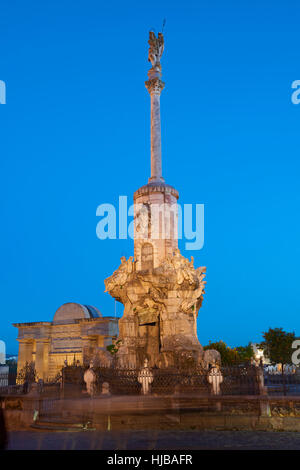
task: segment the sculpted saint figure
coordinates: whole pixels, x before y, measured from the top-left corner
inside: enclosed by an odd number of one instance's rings
[[[172,263],[176,271],[177,275],[177,284],[182,284],[186,279],[192,285],[195,281],[195,270],[193,266],[193,259],[191,262],[186,258],[182,256],[179,249],[175,249],[175,251],[174,255],[172,259]]]
[[[160,270],[166,273],[171,271],[176,273],[176,280],[177,284],[181,285],[184,281],[188,281],[190,285],[196,284],[198,279],[200,283],[205,276],[204,272],[205,272],[206,267],[195,269],[194,266],[194,259],[195,258],[191,257],[191,261],[181,255],[180,251],[177,247],[172,256],[168,255],[160,266]]]
[[[163,35],[162,33],[158,33],[158,37],[156,38],[154,31],[150,31],[149,34],[149,38],[148,42],[149,46],[148,61],[151,62],[153,68],[161,68],[160,63],[160,59],[163,53],[164,47],[164,40]]]
[[[106,289],[105,292],[112,290],[115,286],[121,286],[125,284],[127,280],[129,274],[132,273],[133,269],[133,259],[132,255],[127,261],[124,255],[121,258],[121,264],[118,269],[114,272],[112,276],[105,280],[105,285]]]

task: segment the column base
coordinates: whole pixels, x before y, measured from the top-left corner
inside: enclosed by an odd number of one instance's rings
[[[162,182],[163,184],[165,181],[163,177],[152,176],[154,177],[150,177],[148,180],[148,183]]]

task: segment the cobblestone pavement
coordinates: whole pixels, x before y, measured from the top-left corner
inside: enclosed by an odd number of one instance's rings
[[[96,431],[76,432],[47,432],[11,431],[9,449],[20,450],[100,450],[181,450],[230,449],[240,449],[255,450],[259,449],[280,450],[300,450],[300,433],[294,432],[234,431],[112,431],[100,432]]]

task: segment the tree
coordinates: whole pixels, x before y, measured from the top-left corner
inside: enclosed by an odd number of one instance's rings
[[[220,340],[220,341],[213,343],[209,342],[209,344],[203,348],[205,350],[209,349],[213,349],[218,350],[221,356],[221,363],[224,364],[229,365],[237,363],[239,358],[238,356],[238,352],[234,349],[233,349],[226,345],[226,343]]]
[[[119,348],[121,341],[122,340],[116,340],[118,341],[114,341],[116,342],[106,347],[107,351],[112,355],[116,355],[119,349]]]
[[[220,341],[213,343],[209,342],[209,344],[203,348],[205,350],[210,349],[214,349],[220,352],[221,356],[221,364],[232,365],[242,363],[250,361],[253,356],[254,358],[254,353],[250,342],[247,346],[240,346],[235,348],[231,348],[224,342],[220,340]]]
[[[17,376],[17,384],[21,384],[26,382],[30,384],[36,381],[36,373],[35,366],[34,362],[29,362],[31,363],[26,362],[23,368],[19,370],[19,372]]]
[[[240,361],[243,362],[251,361],[252,358],[254,358],[254,352],[251,343],[247,343],[249,344],[246,346],[240,346],[235,348],[238,353]]]
[[[291,364],[291,358],[293,351],[292,344],[295,339],[295,333],[286,332],[281,328],[269,328],[268,331],[263,333],[264,340],[261,344],[262,349],[263,348],[265,356],[269,358],[272,363],[278,363],[282,365],[282,372],[283,370],[283,364]]]

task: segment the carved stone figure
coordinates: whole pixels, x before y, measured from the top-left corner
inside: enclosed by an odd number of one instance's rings
[[[213,349],[209,349],[204,351],[204,357],[203,355],[204,362],[207,366],[208,367],[209,365],[216,364],[220,365],[221,363],[221,356],[219,351]]]
[[[86,386],[88,394],[93,398],[96,392],[96,375],[93,369],[93,362],[91,362],[90,365],[89,369],[86,370],[84,374],[84,381],[86,384]]]
[[[153,68],[161,68],[160,61],[164,48],[164,40],[163,35],[162,33],[158,33],[158,37],[156,37],[154,32],[150,30],[149,35],[148,45],[149,43],[148,61],[151,62]]]
[[[109,383],[107,382],[103,382],[102,386],[102,390],[101,394],[104,395],[110,395],[110,390]]]
[[[126,282],[129,274],[133,272],[133,259],[132,255],[127,261],[123,255],[121,258],[121,264],[117,270],[113,273],[113,275],[108,278],[104,281],[106,289],[105,292],[107,292],[111,290],[116,286],[123,286]]]
[[[181,351],[187,362],[194,361],[195,366],[203,363],[203,351],[197,337],[197,315],[202,303],[205,284],[205,267],[194,269],[193,261],[182,256],[179,250],[175,250],[173,255],[167,256],[157,268],[136,271],[129,266],[135,266],[131,259],[127,261],[122,259],[122,264],[114,274],[105,281],[106,289],[110,294],[124,305],[124,313],[119,322],[119,338],[123,342],[116,355],[116,361],[119,366],[125,366],[142,367],[145,356],[149,357],[150,366],[165,367],[171,367],[176,365],[178,352]]]

